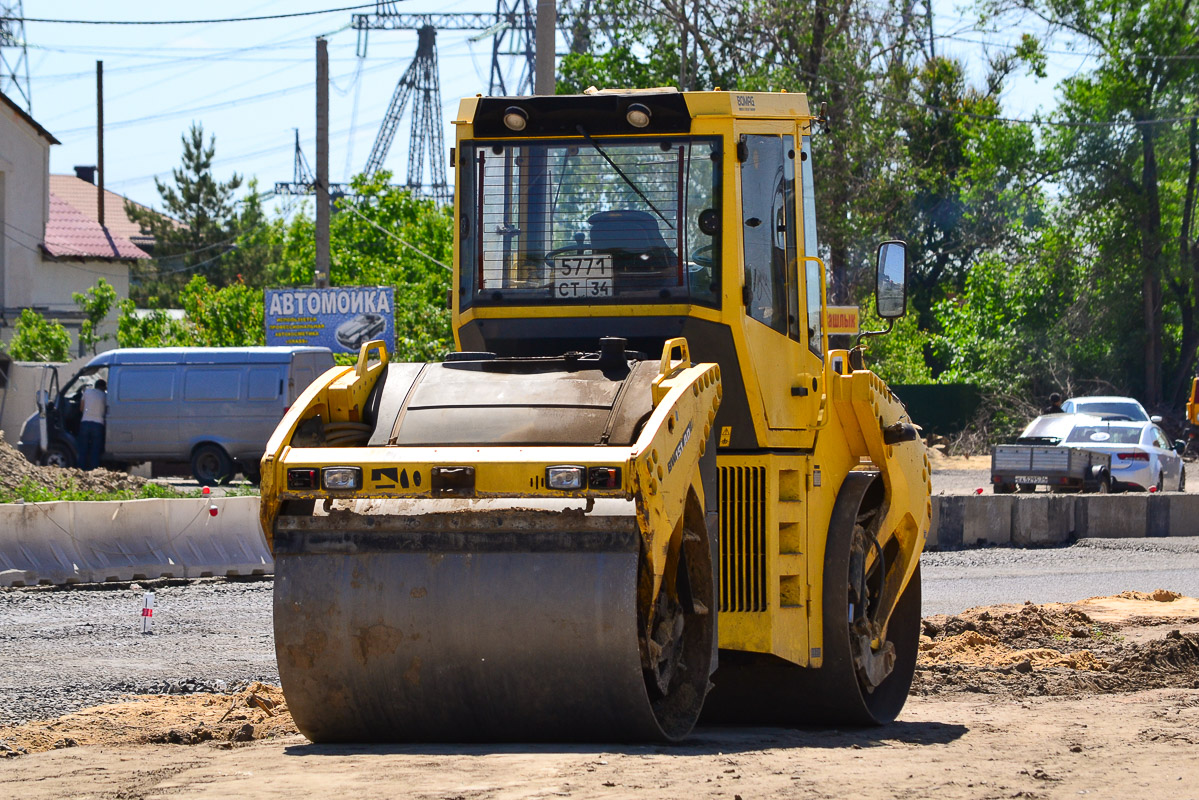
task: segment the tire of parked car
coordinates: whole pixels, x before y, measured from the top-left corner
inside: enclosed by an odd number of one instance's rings
[[[1178,488],[1179,492],[1186,492],[1186,477],[1185,466],[1180,468],[1180,472]]]
[[[74,448],[66,441],[59,439],[55,439],[50,441],[41,461],[42,465],[66,468],[72,468],[77,466],[77,458]]]
[[[193,475],[200,484],[205,486],[222,485],[229,483],[234,473],[234,467],[233,462],[223,448],[216,444],[206,443],[196,447],[192,454],[190,464]]]

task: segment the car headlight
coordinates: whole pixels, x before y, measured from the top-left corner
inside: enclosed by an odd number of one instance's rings
[[[338,467],[326,467],[321,470],[322,485],[325,490],[355,490],[362,487],[362,469],[357,467],[336,466]]]

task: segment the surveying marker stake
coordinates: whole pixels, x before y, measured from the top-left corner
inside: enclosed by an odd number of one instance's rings
[[[153,634],[153,626],[154,592],[145,592],[143,599],[143,605],[141,613],[141,634]]]

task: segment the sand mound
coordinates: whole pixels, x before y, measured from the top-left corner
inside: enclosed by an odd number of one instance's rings
[[[78,746],[148,743],[195,744],[212,741],[229,744],[298,733],[289,713],[280,687],[255,682],[233,695],[216,694],[131,696],[122,702],[92,707],[54,720],[33,722],[18,726],[0,726],[0,757]]]
[[[1164,602],[1172,602],[1181,599],[1183,596],[1179,593],[1163,589],[1157,589],[1150,593],[1146,593],[1137,591],[1128,591],[1122,592],[1114,597],[1122,599],[1143,601]],[[1109,598],[1091,598],[1091,600],[1096,600],[1103,601]]]
[[[926,637],[922,638],[918,659],[926,666],[934,664],[953,664],[961,666],[1000,668],[1020,665],[1026,662],[1029,668],[1065,667],[1070,669],[1100,671],[1107,669],[1107,665],[1089,651],[1064,652],[1049,648],[1039,648],[1015,650],[1003,645],[998,638],[974,631],[968,631],[936,641]]]

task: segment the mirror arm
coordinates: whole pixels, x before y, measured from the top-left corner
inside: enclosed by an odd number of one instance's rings
[[[895,319],[890,317],[887,321],[887,326],[885,329],[872,331],[863,331],[858,334],[857,339],[857,346],[861,346],[864,339],[868,337],[885,335],[891,332],[893,328]]]

